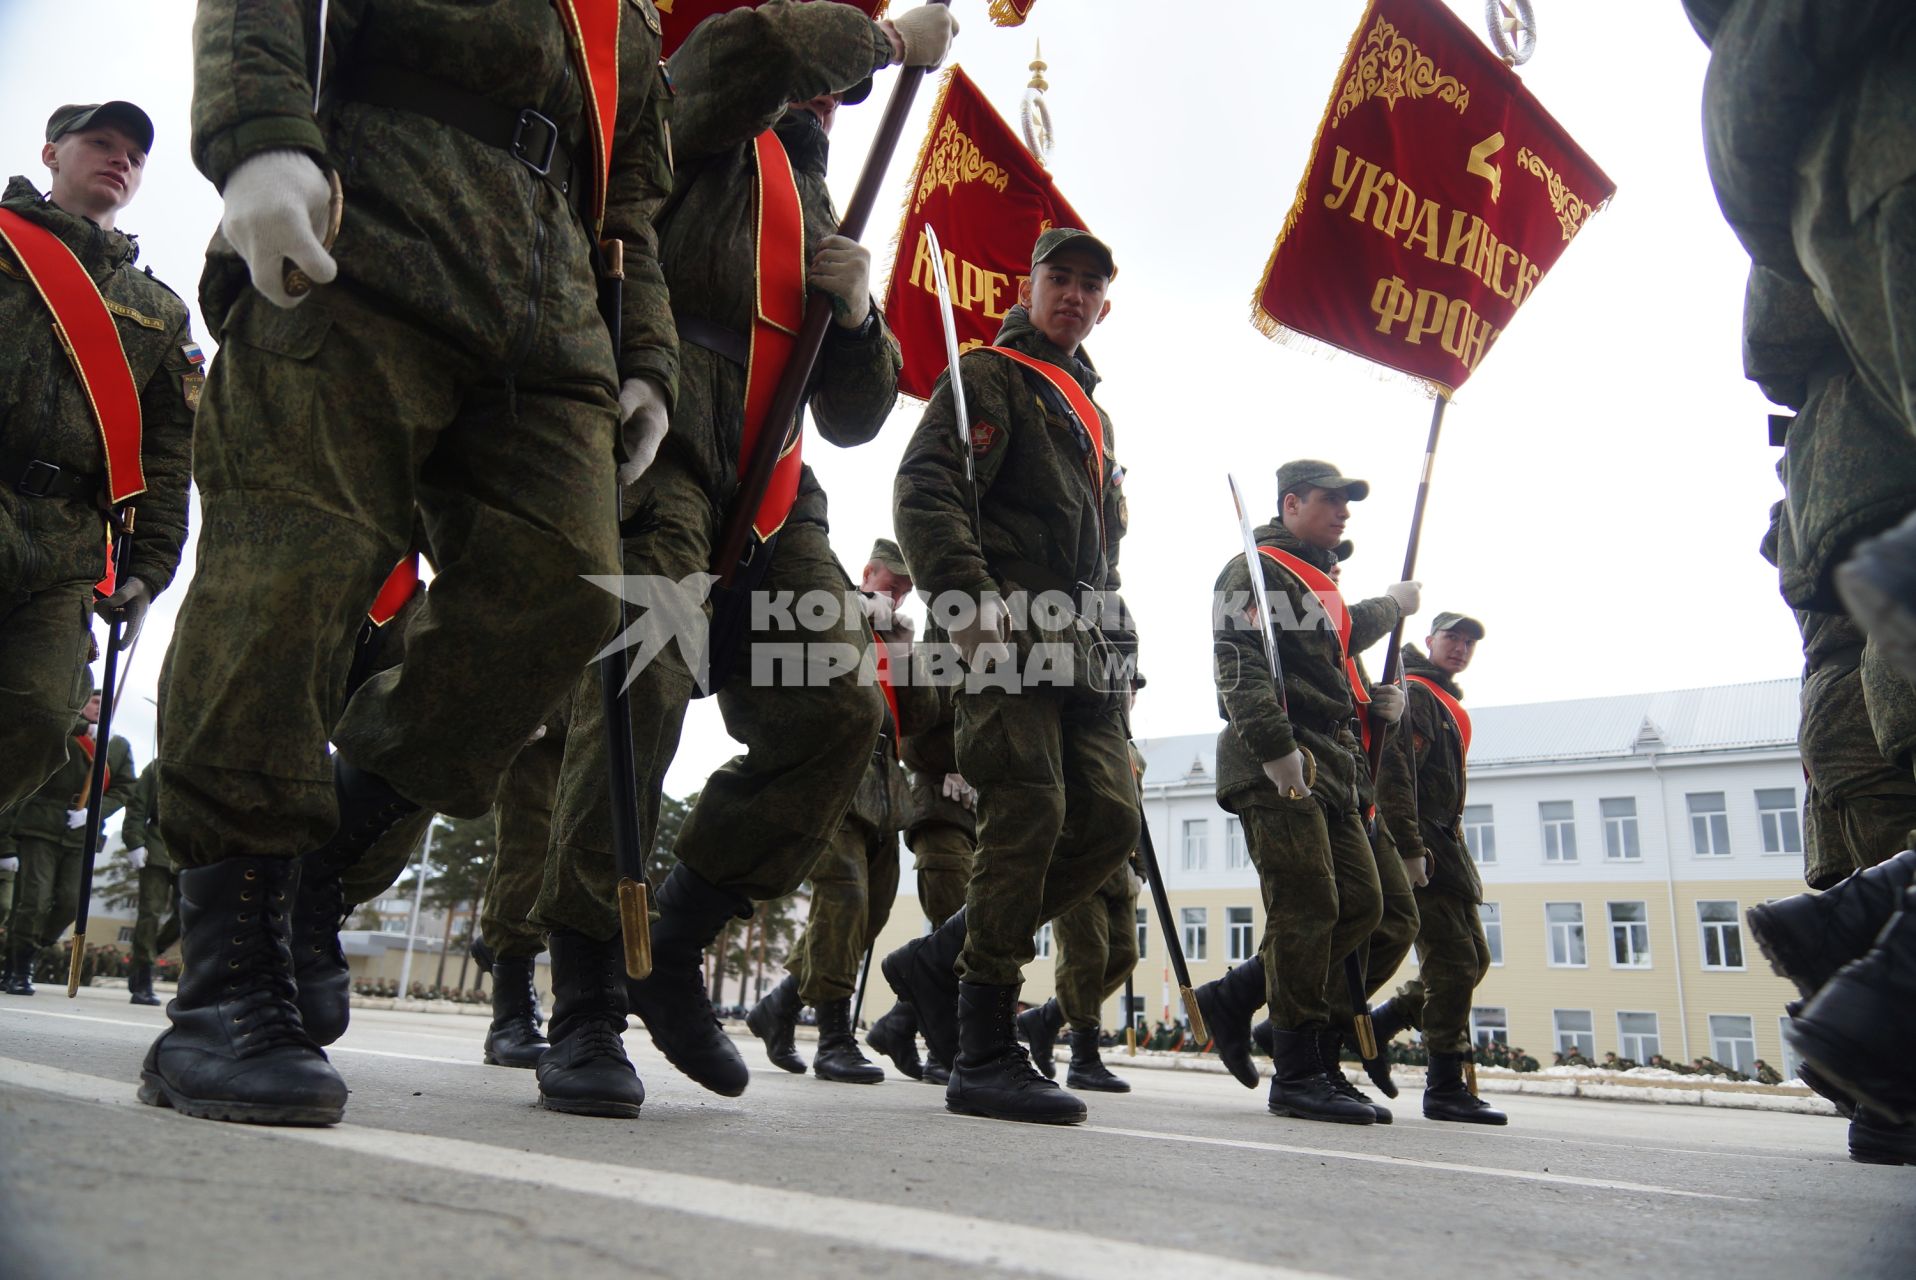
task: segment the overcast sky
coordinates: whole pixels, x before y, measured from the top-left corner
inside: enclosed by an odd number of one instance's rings
[[[1419,562],[1428,616],[1452,608],[1481,617],[1489,632],[1464,683],[1473,704],[1500,704],[1775,678],[1801,669],[1794,625],[1756,548],[1778,488],[1761,395],[1740,376],[1740,311],[1747,261],[1718,214],[1700,155],[1699,96],[1706,55],[1674,0],[1537,0],[1539,45],[1522,78],[1618,185],[1616,200],[1586,226],[1448,411]],[[1106,377],[1098,397],[1115,419],[1116,457],[1126,466],[1131,522],[1121,558],[1127,598],[1140,620],[1149,686],[1135,717],[1141,737],[1217,728],[1209,671],[1209,587],[1239,542],[1224,476],[1235,471],[1255,507],[1274,508],[1274,468],[1289,457],[1321,456],[1374,483],[1370,500],[1354,507],[1346,593],[1371,596],[1398,576],[1430,405],[1361,362],[1280,348],[1250,326],[1250,303],[1362,4],[1357,0],[1041,0],[1023,29],[991,27],[983,0],[954,0],[963,29],[953,55],[1014,124],[1035,37],[1043,41],[1058,141],[1051,168],[1067,197],[1113,247],[1121,268],[1110,318],[1086,345]],[[129,98],[150,111],[158,134],[142,191],[121,225],[141,236],[143,262],[194,303],[201,252],[219,216],[219,199],[187,156],[191,4],[184,0],[0,0],[0,82],[8,87],[0,143],[7,170],[45,182],[38,158],[45,117],[60,102]],[[876,441],[850,452],[809,440],[806,451],[831,496],[832,541],[855,577],[874,536],[889,535],[891,476],[919,409],[904,400]],[[151,695],[192,559],[155,609],[132,671],[121,724],[143,765],[153,752]],[[932,92],[926,85],[865,240],[882,276]],[[695,706],[667,790],[683,795],[735,749],[710,704]],[[868,104],[839,113],[832,186],[844,205],[894,77],[885,73]],[[1448,0],[1480,32],[1482,4]]]

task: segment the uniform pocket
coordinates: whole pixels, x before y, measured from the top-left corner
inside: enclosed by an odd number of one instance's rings
[[[229,312],[224,345],[214,359],[195,426],[194,478],[207,494],[231,488],[309,490],[317,471],[313,447],[318,405],[316,360],[333,328],[333,318],[317,294],[293,310],[280,309],[249,287]]]

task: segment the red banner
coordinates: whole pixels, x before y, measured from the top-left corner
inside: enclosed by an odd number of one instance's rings
[[[947,72],[912,174],[885,303],[885,318],[900,342],[904,363],[898,389],[905,394],[926,400],[948,363],[925,225],[935,228],[943,248],[961,353],[992,342],[1028,275],[1032,250],[1039,233],[1054,225],[1090,229],[1058,191],[1046,171],[957,65]]]
[[[1346,55],[1320,126],[1310,162],[1256,293],[1253,321],[1268,336],[1299,333],[1388,366],[1449,392],[1462,385],[1571,240],[1614,193],[1615,185],[1487,46],[1436,0],[1371,0]]]
[[[993,24],[1002,27],[1013,27],[1021,25],[1028,17],[1037,0],[991,0],[988,12]]]
[[[661,56],[669,58],[697,25],[708,17],[737,8],[756,7],[757,0],[653,0],[661,21]],[[834,2],[851,4],[876,20],[884,16],[889,0],[830,0]],[[1026,0],[1027,8],[1032,0]]]

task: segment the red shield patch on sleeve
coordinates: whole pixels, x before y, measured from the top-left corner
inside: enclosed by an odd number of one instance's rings
[[[982,455],[989,452],[1001,434],[1000,429],[990,423],[980,421],[971,427],[970,438],[972,450],[975,455]]]

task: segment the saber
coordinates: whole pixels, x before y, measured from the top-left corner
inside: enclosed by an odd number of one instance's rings
[[[851,1027],[855,1036],[859,1024],[863,1003],[869,983],[869,978],[875,950],[875,942],[867,948],[856,990],[851,1019]]]
[[[67,994],[70,999],[77,998],[85,955],[85,942],[100,833],[112,724],[119,694],[118,677],[124,618],[117,613],[109,621],[109,631],[101,690],[102,695],[86,795],[86,828],[70,960]],[[130,507],[125,513],[113,546],[114,587],[124,580],[135,516]]]
[[[972,532],[975,540],[981,540],[981,520],[965,393],[959,366],[960,353],[953,309],[941,245],[934,228],[927,222],[925,233],[928,241],[947,354],[949,382],[953,396],[959,452],[964,461],[967,488],[971,499]]]
[[[1210,1040],[1195,995],[1194,988],[1179,936],[1173,925],[1173,916],[1155,850],[1148,819],[1140,805],[1140,830],[1138,850],[1165,938],[1176,979],[1193,1034],[1201,1046]]]

